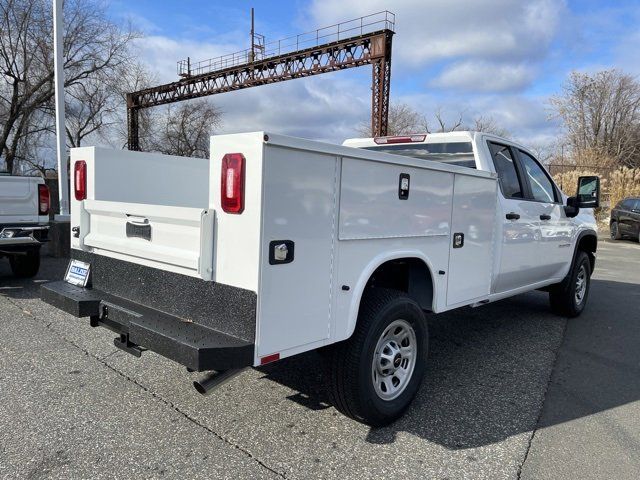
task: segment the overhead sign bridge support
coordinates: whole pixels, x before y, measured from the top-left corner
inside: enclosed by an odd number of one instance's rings
[[[139,131],[139,114],[142,109],[180,101],[326,73],[366,65],[372,65],[372,92],[371,131],[374,136],[387,135],[391,67],[392,40],[394,32],[395,15],[387,11],[381,12],[265,44],[263,36],[252,33],[251,48],[246,50],[192,64],[189,58],[178,62],[178,81],[145,89],[127,94],[128,146],[130,150],[140,150]]]

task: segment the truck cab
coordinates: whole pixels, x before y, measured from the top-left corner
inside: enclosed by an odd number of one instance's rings
[[[40,262],[40,248],[48,240],[50,198],[48,188],[41,177],[30,177],[16,176],[0,173],[0,258],[4,257],[8,258],[14,275],[20,277],[32,277],[38,273]]]
[[[597,240],[597,228],[593,211],[584,209],[576,213],[572,207],[567,207],[568,196],[561,191],[545,168],[526,147],[510,140],[486,133],[462,131],[458,132],[352,139],[346,140],[342,145],[422,159],[427,162],[437,162],[485,171],[497,176],[499,188],[497,193],[496,226],[496,244],[491,291],[492,301],[528,290],[546,286],[551,281],[559,281],[567,275],[574,258],[566,253],[581,241],[585,243],[592,271],[595,266],[595,251]]]

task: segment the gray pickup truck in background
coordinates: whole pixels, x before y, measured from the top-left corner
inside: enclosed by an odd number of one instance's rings
[[[42,178],[36,177],[13,176],[6,174],[0,174],[0,258],[8,258],[13,274],[18,277],[26,278],[35,276],[38,272],[40,264],[40,248],[48,239],[50,199],[49,190]]]

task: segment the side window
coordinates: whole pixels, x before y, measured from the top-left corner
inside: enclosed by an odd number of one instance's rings
[[[552,203],[556,202],[556,196],[554,187],[552,182],[544,170],[533,157],[521,150],[519,150],[522,163],[530,185],[533,198],[538,201]]]
[[[488,142],[489,148],[499,180],[500,187],[505,198],[523,198],[523,193],[521,184],[517,173],[516,166],[509,147],[502,145]]]
[[[628,200],[624,200],[622,204],[622,209],[630,211],[634,208],[635,204],[635,201],[632,199],[626,199]]]

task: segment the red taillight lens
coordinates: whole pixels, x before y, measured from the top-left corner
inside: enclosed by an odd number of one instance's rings
[[[43,184],[39,184],[38,187],[39,209],[39,215],[48,215],[50,208],[50,195],[49,188]]]
[[[79,201],[86,199],[87,194],[87,190],[86,161],[77,161],[74,165],[74,187],[75,199]]]
[[[228,213],[235,214],[243,213],[244,207],[245,160],[245,157],[240,153],[225,154],[222,160],[221,175],[221,205],[223,210]]]

